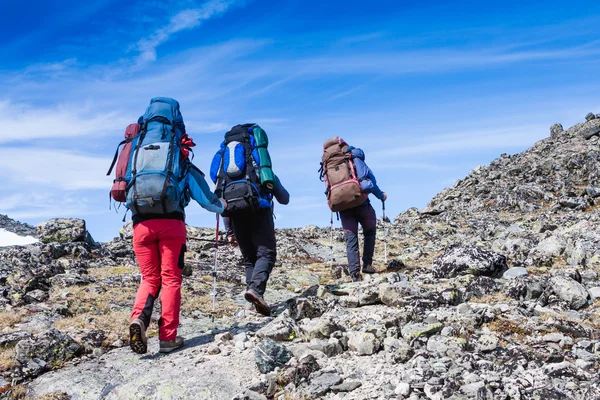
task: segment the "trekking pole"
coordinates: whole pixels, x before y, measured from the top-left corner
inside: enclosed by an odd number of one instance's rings
[[[333,273],[333,263],[334,259],[333,244],[333,211],[331,212],[330,223],[330,273]]]
[[[383,218],[384,234],[384,263],[387,269],[387,227],[386,223],[385,206],[385,201],[382,201]]]
[[[213,282],[212,301],[212,305],[213,319],[214,317],[216,303],[217,287],[217,279],[218,259],[219,237],[219,226],[220,218],[219,214],[216,214],[216,223],[215,254],[215,258],[213,274]]]

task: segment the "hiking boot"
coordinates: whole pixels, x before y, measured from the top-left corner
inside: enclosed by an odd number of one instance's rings
[[[173,351],[183,347],[184,345],[184,338],[177,336],[175,340],[164,340],[166,341],[160,340],[159,343],[159,347],[160,345],[159,352],[162,353],[169,353]]]
[[[351,276],[352,282],[358,282],[362,281],[362,277],[359,271],[349,275]]]
[[[247,301],[253,303],[256,311],[265,316],[270,316],[271,312],[270,306],[268,304],[261,295],[257,293],[254,289],[248,289],[244,296]]]
[[[130,333],[129,341],[130,347],[135,353],[140,354],[145,354],[147,351],[147,343],[146,328],[144,322],[138,318],[135,318],[131,323],[129,329],[129,335]]]
[[[369,274],[373,274],[377,273],[377,270],[371,265],[365,265],[367,266],[363,266],[362,271],[364,273]]]

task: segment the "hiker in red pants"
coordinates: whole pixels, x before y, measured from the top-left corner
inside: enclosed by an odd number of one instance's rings
[[[227,203],[212,193],[201,171],[194,166],[189,159],[190,148],[194,146],[193,141],[187,136],[177,101],[169,98],[153,98],[145,113],[139,120],[137,130],[122,152],[127,169],[124,179],[116,179],[113,191],[126,191],[126,207],[132,211],[133,229],[133,248],[141,271],[142,279],[133,307],[129,332],[131,350],[142,355],[147,352],[147,340],[146,331],[150,323],[154,302],[160,293],[162,314],[159,320],[159,352],[167,353],[184,346],[184,338],[177,336],[180,314],[182,273],[186,243],[185,208],[193,198],[206,210],[221,214]],[[122,201],[125,195],[117,196],[110,192],[115,200]]]

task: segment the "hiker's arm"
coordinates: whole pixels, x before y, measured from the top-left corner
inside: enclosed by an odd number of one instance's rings
[[[355,159],[355,164],[358,171],[363,171],[362,176],[359,176],[359,180],[361,177],[361,187],[365,193],[371,193],[380,200],[383,200],[384,194],[382,190],[378,187],[376,179],[373,173],[370,169],[365,162],[360,159]]]
[[[290,195],[289,197],[289,192],[285,189],[281,183],[281,182],[277,176],[275,174],[274,178],[275,178],[273,194],[279,204],[286,205],[289,203]]]
[[[209,211],[221,214],[224,210],[224,203],[211,191],[202,174],[196,167],[191,167],[187,176],[191,197],[198,202],[200,206]]]
[[[368,169],[368,178],[371,183],[370,193],[372,193],[377,198],[380,200],[384,200],[384,192],[378,187],[376,179],[374,175],[370,169]]]

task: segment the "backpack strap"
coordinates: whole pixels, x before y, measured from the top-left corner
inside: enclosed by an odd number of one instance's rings
[[[167,196],[167,189],[173,172],[173,168],[175,157],[175,127],[173,124],[171,127],[171,135],[169,147],[170,151],[169,152],[168,168],[163,187],[161,194],[161,204],[163,209],[163,213],[167,215],[167,208],[166,204]]]
[[[118,144],[113,160],[108,171],[106,175],[109,177],[112,172],[113,169],[116,164],[118,158],[119,150],[120,146],[121,146],[132,141],[134,139],[126,139],[124,140]]]
[[[138,214],[139,212],[138,202],[137,181],[137,169],[136,169],[139,150],[147,132],[147,121],[144,121],[141,134],[135,149],[133,162],[132,169],[132,181],[134,193],[133,198],[133,204],[135,209]]]

